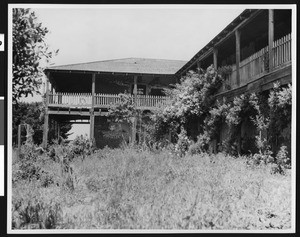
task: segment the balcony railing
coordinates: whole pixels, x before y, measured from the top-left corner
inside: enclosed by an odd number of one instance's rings
[[[240,62],[239,75],[240,73],[240,86],[246,85],[249,82],[257,79],[269,72],[270,72],[269,67],[268,45],[262,49],[249,57]],[[273,63],[272,61],[273,67],[273,71],[291,61],[291,33],[278,40],[273,43]],[[232,71],[225,79],[224,88],[223,86],[222,91],[233,89],[238,87],[236,79],[236,64],[231,65]]]
[[[92,93],[49,93],[49,106],[56,107],[70,107],[91,108],[92,106]],[[166,106],[168,102],[169,98],[164,96],[139,95],[137,95],[136,104],[137,108],[144,109],[154,109],[162,106]],[[95,94],[95,108],[108,108],[111,106],[115,105],[120,102],[120,97],[116,94]]]

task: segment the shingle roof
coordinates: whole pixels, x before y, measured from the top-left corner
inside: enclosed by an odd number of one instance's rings
[[[47,68],[46,70],[53,71],[81,71],[90,72],[88,71],[97,72],[101,72],[124,73],[150,74],[175,74],[187,61],[175,60],[157,59],[135,58],[126,58],[124,59],[120,59],[83,63],[74,64],[59,66],[55,66]]]

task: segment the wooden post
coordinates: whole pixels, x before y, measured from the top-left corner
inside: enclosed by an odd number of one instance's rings
[[[57,122],[58,121],[54,120],[54,136],[56,140],[58,138],[57,129]]]
[[[18,160],[20,158],[21,144],[21,124],[19,124],[18,127]]]
[[[269,73],[273,68],[273,50],[274,32],[274,10],[272,9],[268,9],[269,13],[268,30],[268,44],[269,66]]]
[[[197,61],[197,68],[200,73],[201,65],[201,61]]]
[[[133,118],[132,129],[132,143],[134,144],[136,141],[136,134],[137,118],[135,117]],[[137,77],[135,74],[134,79],[134,87],[133,91],[134,99],[134,106],[136,110],[137,96]]]
[[[90,138],[93,142],[94,138],[94,114],[95,98],[95,78],[96,74],[92,74],[92,104],[90,114]]]
[[[169,129],[168,138],[168,139],[171,144],[172,136],[171,129],[170,131]]]
[[[238,30],[235,31],[236,43],[236,81],[238,88],[240,85],[240,31]]]
[[[50,99],[50,103],[53,103],[53,86],[51,82],[49,83],[50,89],[50,96],[49,94]]]
[[[60,141],[60,124],[61,123],[57,122],[57,131],[58,141]]]
[[[44,123],[43,132],[43,148],[45,148],[47,147],[48,137],[48,133],[49,127],[48,129],[49,123],[48,105],[49,101],[49,78],[50,74],[51,73],[47,72],[46,79],[46,90],[45,107]]]
[[[213,50],[213,64],[215,69],[217,69],[218,64],[217,63],[218,50],[219,49],[215,48]]]

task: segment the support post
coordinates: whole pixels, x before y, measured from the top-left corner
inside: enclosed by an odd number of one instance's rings
[[[269,72],[272,71],[274,65],[273,62],[273,50],[274,32],[274,11],[273,9],[269,9],[268,28],[268,50],[269,60],[268,58],[269,64]]]
[[[50,98],[50,103],[53,103],[53,88],[54,90],[53,85],[50,81],[49,85],[50,89],[49,100]]]
[[[57,131],[58,141],[60,141],[60,124],[61,123],[57,122]]]
[[[218,64],[217,63],[218,50],[219,49],[215,48],[213,50],[213,64],[215,69],[217,69]]]
[[[171,143],[172,138],[172,134],[170,130],[169,129],[168,138],[169,142]]]
[[[240,31],[238,30],[235,31],[236,43],[236,83],[239,88],[240,85]]]
[[[48,105],[49,101],[49,80],[50,74],[51,73],[47,72],[46,79],[46,89],[45,106],[45,112],[44,119],[43,136],[43,148],[45,149],[47,147],[48,137],[48,133],[49,127],[48,129],[49,123]]]
[[[18,156],[17,156],[19,160],[20,156],[21,144],[21,124],[19,124],[18,127]]]
[[[135,117],[133,118],[132,127],[132,143],[135,144],[136,140],[136,134],[137,118]],[[134,106],[136,110],[137,96],[137,77],[135,74],[134,79],[134,86],[133,90],[134,100]]]
[[[95,78],[96,74],[92,74],[92,104],[90,114],[90,138],[93,142],[94,140],[94,114],[95,98]]]
[[[201,61],[197,61],[197,68],[200,73],[201,65]]]

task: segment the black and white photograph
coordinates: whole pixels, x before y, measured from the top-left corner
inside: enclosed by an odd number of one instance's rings
[[[24,4],[8,4],[8,10],[7,157],[7,233],[14,233],[208,233],[295,233],[296,226],[295,195],[296,74],[296,5],[237,5],[165,4],[160,5],[116,4]]]

